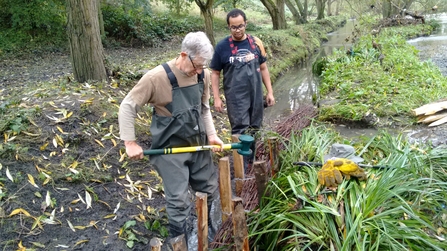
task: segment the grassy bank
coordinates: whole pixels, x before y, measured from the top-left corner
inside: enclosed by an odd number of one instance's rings
[[[417,50],[411,45],[406,42],[407,39],[431,34],[434,26],[423,24],[413,26],[387,27],[381,29],[379,34],[372,34],[370,26],[363,26],[359,32],[359,38],[353,45],[350,51],[338,51],[334,54],[323,59],[324,70],[321,76],[321,83],[320,88],[321,96],[327,99],[337,100],[334,105],[321,106],[319,119],[330,121],[344,121],[359,122],[371,126],[396,126],[416,123],[416,118],[411,114],[411,110],[428,103],[444,98],[447,85],[447,78],[442,75],[437,66],[430,62],[420,62]]]

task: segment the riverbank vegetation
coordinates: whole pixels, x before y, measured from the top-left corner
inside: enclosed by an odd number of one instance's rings
[[[447,78],[441,74],[438,67],[429,61],[423,62],[419,60],[418,52],[411,44],[407,43],[408,39],[431,34],[437,26],[435,21],[415,26],[380,27],[374,26],[370,21],[360,25],[356,35],[358,38],[348,51],[339,50],[335,53],[323,59],[324,69],[321,75],[320,94],[323,99],[334,99],[338,101],[331,105],[323,105],[320,110],[319,119],[328,121],[337,122],[341,121],[362,124],[366,126],[388,127],[409,125],[416,123],[416,117],[411,114],[411,110],[428,103],[436,101],[445,97],[445,90],[447,86]]]
[[[424,145],[412,145],[401,136],[393,136],[385,131],[370,139],[360,139],[354,143],[342,138],[336,133],[323,126],[313,125],[291,136],[285,149],[281,154],[281,172],[270,182],[265,196],[260,203],[259,209],[249,214],[251,241],[260,250],[438,250],[445,250],[447,246],[445,239],[447,187],[445,169],[447,158],[447,151],[443,148],[434,149]],[[353,144],[364,159],[364,163],[379,165],[383,168],[365,168],[368,177],[366,181],[346,180],[335,190],[324,189],[317,183],[317,169],[314,165],[302,166],[292,165],[296,161],[313,162],[321,162],[327,151],[333,143]]]

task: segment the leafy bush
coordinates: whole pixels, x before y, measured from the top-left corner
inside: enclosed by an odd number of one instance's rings
[[[175,18],[167,14],[148,14],[139,10],[135,10],[131,12],[127,12],[123,9],[110,5],[105,5],[102,9],[104,20],[104,28],[106,32],[106,37],[114,39],[126,45],[141,45],[154,46],[163,41],[169,40],[175,35],[186,33],[192,31],[203,30],[203,21],[198,17],[181,17]]]
[[[8,52],[39,47],[41,45],[60,45],[66,42],[65,26],[66,20],[64,1],[60,0],[46,0],[20,1],[0,0],[0,6],[3,6],[0,10],[0,49],[4,52]]]

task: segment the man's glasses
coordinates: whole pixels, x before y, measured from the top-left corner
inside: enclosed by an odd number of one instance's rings
[[[207,68],[207,66],[205,65],[198,65],[197,68],[193,61],[190,55],[188,55],[188,57],[190,60],[194,69],[196,70],[200,70],[198,69],[202,70]]]
[[[242,24],[238,26],[231,26],[228,28],[232,31],[235,31],[244,29],[246,26],[246,24]]]

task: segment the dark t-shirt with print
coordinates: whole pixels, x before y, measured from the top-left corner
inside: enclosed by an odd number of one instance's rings
[[[210,64],[210,68],[217,71],[226,70],[234,60],[238,60],[245,57],[251,50],[250,45],[248,38],[242,41],[233,41],[236,48],[237,46],[238,52],[236,55],[232,55],[232,50],[230,46],[229,36],[222,40],[216,45],[215,52]],[[255,54],[255,58],[258,60],[260,65],[267,61],[266,57],[262,56],[260,49],[256,47],[255,51],[251,53]]]

